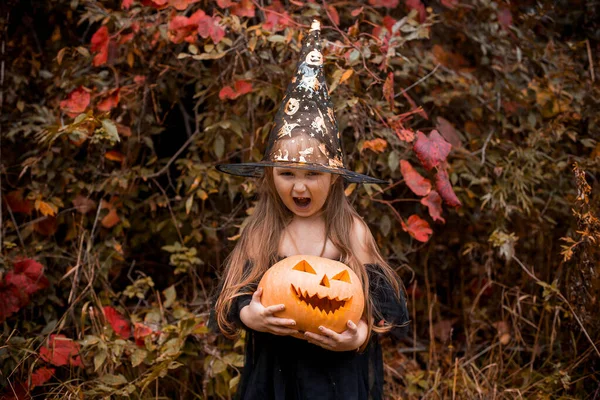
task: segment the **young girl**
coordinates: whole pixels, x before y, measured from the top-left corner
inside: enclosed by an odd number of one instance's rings
[[[258,176],[259,199],[253,214],[249,217],[237,244],[227,260],[221,291],[215,305],[216,322],[221,331],[230,337],[240,329],[246,329],[246,358],[238,393],[238,398],[267,400],[322,399],[383,399],[383,362],[377,334],[392,330],[399,336],[407,329],[408,315],[400,281],[393,270],[381,256],[370,230],[351,205],[344,193],[344,180],[351,182],[381,182],[374,178],[345,169],[339,133],[323,74],[318,22],[314,22],[304,41],[298,69],[275,118],[275,123],[263,161],[256,163],[231,164],[217,166],[221,171],[242,176]],[[365,313],[357,325],[348,320],[346,331],[338,333],[320,326],[320,334],[296,331],[294,320],[275,317],[276,313],[283,310],[283,305],[263,306],[257,284],[266,270],[283,258],[297,254],[314,255],[341,261],[354,270],[361,280],[365,298]]]

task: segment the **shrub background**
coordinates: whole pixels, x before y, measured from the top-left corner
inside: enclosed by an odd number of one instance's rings
[[[347,193],[376,236],[383,253],[405,279],[413,321],[411,337],[399,342],[386,338],[386,391],[390,398],[586,398],[597,392],[599,267],[598,177],[600,172],[598,53],[600,46],[600,3],[589,1],[546,1],[538,2],[386,0],[319,2],[153,0],[95,1],[10,1],[1,5],[1,168],[0,385],[3,398],[64,398],[70,395],[85,398],[229,398],[235,389],[243,359],[243,337],[233,343],[207,331],[208,301],[223,262],[253,206],[255,182],[220,174],[214,168],[215,163],[260,159],[272,120],[296,63],[300,37],[314,16],[322,19],[326,72],[351,169],[389,180],[389,186],[347,186]],[[432,139],[435,130],[452,148],[447,157],[436,157],[435,145],[420,153],[413,148],[419,131]],[[409,187],[425,180],[447,201],[426,207]],[[400,160],[407,160],[422,177],[401,170]],[[429,171],[423,157],[433,157],[439,165]],[[448,184],[435,186],[445,170]]]

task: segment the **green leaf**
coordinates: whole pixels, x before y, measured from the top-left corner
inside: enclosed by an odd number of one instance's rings
[[[107,357],[107,352],[103,350],[95,354],[94,359],[94,371],[98,371],[99,369],[104,363]]]
[[[111,141],[117,142],[120,141],[120,140],[117,129],[114,123],[109,119],[104,119],[101,121],[102,125],[109,137]]]
[[[146,358],[148,354],[147,350],[137,348],[132,354],[131,358],[131,362],[133,367],[136,367],[142,363]]]
[[[122,375],[105,374],[100,377],[100,380],[104,383],[111,386],[116,386],[125,384],[128,382],[126,378]]]
[[[163,294],[165,298],[163,305],[166,309],[172,306],[176,299],[176,292],[174,284],[163,291]]]
[[[225,142],[224,138],[223,138],[220,134],[215,137],[214,146],[215,155],[216,155],[218,159],[222,158],[224,154]]]

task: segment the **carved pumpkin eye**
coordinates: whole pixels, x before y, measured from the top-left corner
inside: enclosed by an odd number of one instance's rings
[[[348,283],[352,283],[351,280],[349,273],[345,270],[342,271],[331,278],[333,280],[337,280],[342,281]]]
[[[305,261],[302,261],[299,263],[291,269],[303,272],[311,273],[316,275],[316,271]]]

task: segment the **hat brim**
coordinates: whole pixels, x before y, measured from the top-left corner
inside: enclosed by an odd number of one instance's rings
[[[263,161],[259,162],[232,164],[220,164],[216,166],[219,171],[233,175],[258,178],[264,174],[264,168],[269,167],[292,168],[297,169],[318,171],[326,173],[330,173],[340,175],[347,181],[353,183],[383,184],[387,183],[386,181],[358,173],[342,168],[327,167],[320,164],[306,164],[290,162],[280,162]]]

